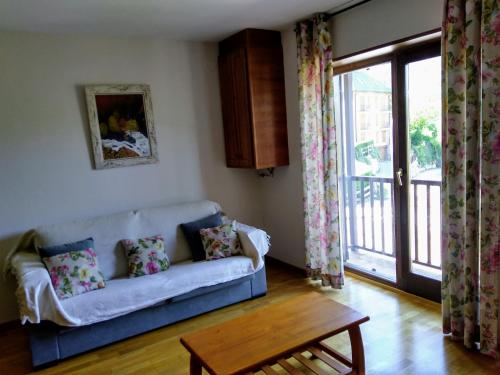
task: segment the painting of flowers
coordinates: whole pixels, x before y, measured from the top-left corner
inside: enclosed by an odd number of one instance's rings
[[[95,163],[97,169],[149,163],[153,163],[158,160],[156,150],[156,139],[152,117],[152,108],[149,85],[93,85],[86,87],[86,93]]]

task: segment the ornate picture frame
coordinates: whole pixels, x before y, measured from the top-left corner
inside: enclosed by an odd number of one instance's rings
[[[96,169],[101,169],[154,163],[158,162],[156,134],[154,126],[151,96],[149,85],[141,84],[105,84],[101,85],[85,85],[85,91],[89,120],[94,159]]]

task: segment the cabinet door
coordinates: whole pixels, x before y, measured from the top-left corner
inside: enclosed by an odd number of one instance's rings
[[[289,164],[288,149],[286,108],[283,63],[283,57],[280,38],[276,43],[269,46],[253,45],[247,49],[249,84],[251,94],[251,109],[254,134],[254,150],[257,169],[280,166]]]
[[[254,165],[253,138],[249,105],[248,87],[246,63],[246,55],[244,49],[237,49],[226,54],[219,56],[219,73],[225,142],[226,156],[226,162],[228,167],[241,167],[252,168]]]

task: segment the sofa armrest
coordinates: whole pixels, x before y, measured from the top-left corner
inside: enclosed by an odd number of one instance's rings
[[[244,255],[253,259],[254,267],[256,271],[262,268],[264,264],[263,257],[269,251],[270,245],[270,236],[263,230],[240,223],[237,222],[236,227],[242,246]]]
[[[11,263],[11,269],[17,280],[18,284],[16,292],[20,313],[21,322],[24,324],[27,322],[34,323],[40,323],[42,319],[51,320],[59,324],[67,325],[72,323],[72,321],[65,312],[56,294],[52,285],[49,273],[42,262],[39,255],[33,252],[29,252],[21,251],[12,256]]]

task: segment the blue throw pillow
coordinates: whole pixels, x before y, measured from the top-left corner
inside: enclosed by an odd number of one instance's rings
[[[192,255],[193,261],[197,261],[206,260],[206,255],[201,238],[200,233],[199,233],[201,229],[204,229],[216,227],[222,225],[222,221],[220,213],[217,213],[195,221],[181,224],[181,228],[187,241],[191,251]]]
[[[71,251],[80,251],[85,250],[90,248],[94,250],[94,241],[92,237],[88,238],[80,241],[58,245],[43,247],[39,247],[39,255],[43,258],[50,257],[61,254],[70,252]]]

